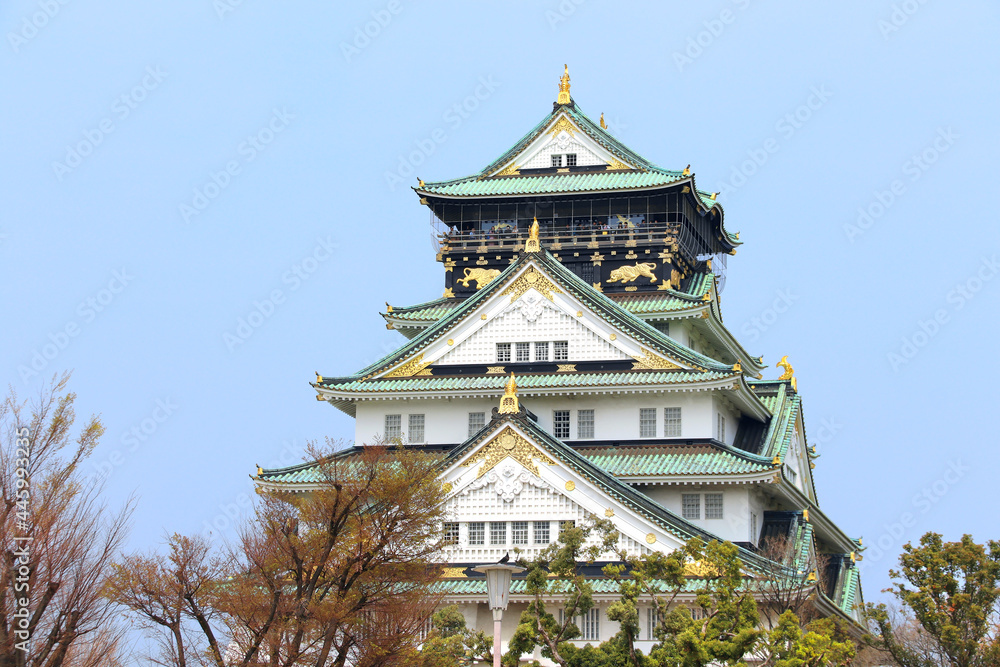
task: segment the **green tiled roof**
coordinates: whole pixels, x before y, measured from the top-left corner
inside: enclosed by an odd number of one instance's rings
[[[616,476],[697,475],[715,475],[763,472],[774,469],[770,460],[744,452],[707,444],[694,445],[677,445],[577,448],[578,452],[599,467]]]
[[[841,600],[841,609],[846,613],[853,615],[858,591],[860,586],[860,574],[857,567],[850,567],[845,578],[843,593]]]
[[[432,301],[407,307],[396,308],[390,313],[386,313],[390,317],[403,320],[424,322],[429,321],[435,321],[450,313],[463,302],[459,298],[440,298]]]
[[[551,374],[525,374],[517,376],[518,390],[529,394],[531,389],[621,386],[664,385],[717,380],[733,376],[733,371],[640,371],[555,373]],[[367,380],[346,378],[343,382],[325,377],[322,386],[327,389],[349,392],[390,392],[413,391],[462,391],[495,390],[501,393],[508,378],[503,375],[486,376],[420,376],[408,378],[375,378]]]

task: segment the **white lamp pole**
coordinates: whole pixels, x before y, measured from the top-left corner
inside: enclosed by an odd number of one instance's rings
[[[501,627],[502,615],[508,604],[512,574],[526,569],[515,565],[503,564],[499,563],[475,567],[474,571],[486,574],[488,599],[494,622],[494,644],[493,649],[494,667],[501,667],[501,654],[500,648],[501,638]]]

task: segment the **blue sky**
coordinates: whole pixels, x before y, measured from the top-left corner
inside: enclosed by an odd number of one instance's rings
[[[998,165],[996,3],[921,1],[609,3],[592,0],[486,3],[195,1],[160,3],[9,0],[0,7],[0,171],[0,280],[2,376],[23,394],[36,391],[50,374],[71,368],[81,414],[100,412],[108,430],[90,468],[107,471],[110,502],[139,494],[132,544],[145,549],[167,532],[225,528],[226,516],[249,503],[253,467],[297,463],[307,439],[352,437],[353,420],[313,398],[312,375],[350,373],[394,348],[401,339],[378,317],[385,301],[403,305],[435,299],[443,290],[443,270],[433,259],[427,215],[409,186],[473,173],[495,158],[552,109],[563,64],[569,63],[574,100],[593,117],[603,112],[616,136],[667,169],[691,165],[702,188],[720,191],[729,230],[739,230],[745,245],[731,259],[722,303],[727,323],[751,351],[772,364],[788,354],[804,396],[808,438],[822,451],[816,470],[822,507],[852,535],[864,535],[866,596],[876,599],[902,543],[934,529],[953,539],[968,531],[979,541],[998,537],[986,497],[1000,459],[995,443],[996,399],[992,345],[1000,300],[1000,235],[990,198]]]

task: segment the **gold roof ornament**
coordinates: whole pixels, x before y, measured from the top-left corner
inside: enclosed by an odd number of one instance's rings
[[[385,304],[387,308],[387,313],[392,313],[393,311],[393,307],[387,302],[385,302]]]
[[[808,582],[813,582],[817,581],[817,575],[815,569],[808,574],[807,579]]]
[[[778,466],[782,465],[782,461],[780,457],[780,456],[777,455],[773,457],[772,463],[774,466]]]
[[[529,236],[525,244],[525,252],[530,253],[540,252],[539,233],[539,227],[537,217],[535,217],[532,224],[529,229]]]
[[[690,168],[690,164],[688,164],[685,168],[682,173],[682,176],[690,176],[691,173]]]
[[[794,369],[788,361],[787,354],[776,364],[776,367],[780,367],[784,369],[784,371],[778,380],[791,380],[792,389],[797,391],[797,383],[794,377]]]
[[[605,121],[603,111],[600,116],[600,124],[601,128],[606,130],[607,129],[607,125]]]
[[[557,98],[557,104],[562,105],[571,104],[570,89],[570,77],[568,73],[568,65],[564,65],[564,73],[560,80],[558,97]]]
[[[257,477],[262,477],[263,473],[263,470],[261,466],[258,465],[256,466],[257,470]]]
[[[519,414],[519,402],[517,396],[517,387],[515,377],[512,371],[505,386],[505,391],[500,401],[498,410],[498,414]]]
[[[804,508],[803,513],[803,517],[805,522],[809,522],[810,521],[809,516],[809,510]]]
[[[425,182],[421,179],[418,176],[418,187],[422,188],[425,186]]]

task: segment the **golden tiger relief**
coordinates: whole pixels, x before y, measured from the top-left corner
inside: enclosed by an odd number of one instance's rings
[[[625,283],[634,281],[641,276],[649,277],[651,282],[656,282],[657,279],[653,272],[656,263],[648,262],[650,263],[638,263],[634,266],[624,266],[612,271],[607,281],[608,283],[619,282]]]
[[[468,267],[464,269],[464,277],[457,280],[457,282],[462,284],[467,288],[472,280],[477,282],[477,290],[483,287],[494,279],[500,274],[500,270],[496,269],[472,268]]]

